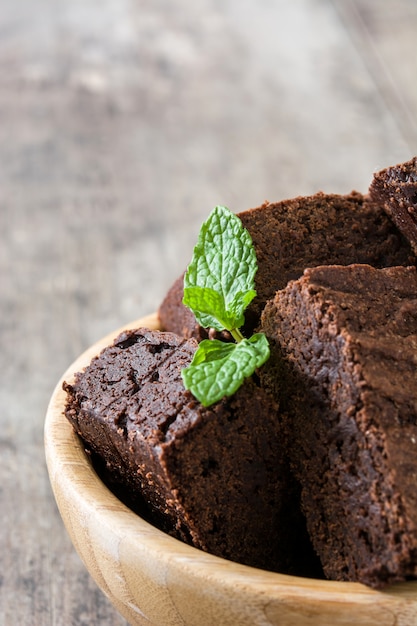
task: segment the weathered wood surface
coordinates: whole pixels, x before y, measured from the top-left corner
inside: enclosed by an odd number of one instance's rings
[[[125,624],[88,576],[63,528],[51,494],[43,454],[43,420],[49,396],[60,375],[83,349],[118,326],[155,310],[169,285],[187,263],[200,223],[215,204],[222,203],[237,211],[271,200],[318,191],[365,191],[373,171],[417,154],[416,112],[417,108],[417,6],[415,0],[310,0],[265,2],[204,0],[195,4],[182,0],[77,0],[65,3],[48,0],[4,0],[0,8],[0,495],[0,625],[53,626]]]

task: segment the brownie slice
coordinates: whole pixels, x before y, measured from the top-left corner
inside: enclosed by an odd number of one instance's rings
[[[262,327],[271,341],[273,356],[261,370],[263,382],[281,399],[280,425],[285,435],[294,470],[302,488],[301,500],[313,544],[321,559],[325,575],[331,579],[357,581],[376,587],[417,576],[417,277],[415,268],[396,267],[379,270],[366,265],[346,266],[324,266],[306,270],[302,278],[292,281],[267,304],[262,316]]]
[[[370,196],[381,205],[410,243],[415,253],[417,254],[417,156],[406,162],[395,166],[389,167],[375,174],[369,190]]]
[[[184,387],[180,372],[191,360],[197,346],[195,339],[185,340],[169,333],[139,329],[122,333],[112,345],[103,350],[82,373],[77,374],[74,382],[63,384],[67,394],[66,415],[89,449],[102,460],[102,464],[134,509],[140,508],[145,500],[150,511],[152,521],[165,531],[194,546],[220,556],[246,564],[284,572],[317,575],[321,570],[308,538],[304,520],[299,511],[299,489],[284,462],[281,438],[275,426],[276,402],[250,378],[234,396],[205,409]]]
[[[348,195],[332,195],[320,193],[307,197],[301,197],[276,203],[266,203],[260,207],[239,213],[240,219],[251,235],[258,260],[258,271],[255,278],[257,295],[247,310],[245,332],[250,333],[259,322],[260,314],[265,303],[279,289],[284,288],[288,281],[300,277],[305,268],[326,264],[339,264],[364,263],[379,267],[415,264],[415,257],[409,244],[383,210],[375,203],[355,191]],[[207,331],[198,326],[194,316],[182,303],[183,291],[183,277],[181,276],[170,289],[159,309],[161,327],[186,337],[195,337],[199,340],[207,336]]]

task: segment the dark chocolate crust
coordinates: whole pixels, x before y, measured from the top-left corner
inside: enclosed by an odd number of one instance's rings
[[[370,195],[372,199],[381,205],[399,229],[410,243],[413,249],[415,254],[417,254],[417,156],[406,162],[395,166],[389,167],[375,174],[369,190]]]
[[[180,372],[191,360],[197,345],[195,340],[185,340],[171,333],[140,329],[123,333],[90,364],[83,373],[77,374],[73,383],[63,385],[67,393],[66,416],[92,452],[100,457],[113,484],[119,483],[123,496],[136,509],[142,510],[145,502],[152,522],[177,538],[216,555],[258,567],[301,575],[318,575],[321,571],[307,535],[304,520],[299,511],[299,490],[284,460],[281,437],[275,427],[276,403],[254,380],[248,379],[233,397],[225,399],[208,408],[202,407],[183,386]]]
[[[376,269],[361,264],[347,267],[327,266],[306,270],[302,278],[291,282],[266,305],[262,318],[262,327],[273,345],[273,357],[262,369],[262,381],[281,399],[280,422],[286,438],[295,473],[302,486],[302,504],[313,545],[321,558],[325,574],[332,579],[358,581],[377,587],[417,576],[417,279],[415,267]]]
[[[380,267],[415,264],[415,257],[409,244],[380,206],[357,192],[346,195],[326,194],[320,193],[307,197],[300,197],[276,203],[266,203],[260,207],[237,213],[252,237],[258,261],[258,271],[255,277],[257,296],[247,309],[245,332],[250,334],[259,322],[261,311],[267,300],[273,296],[276,290],[284,288],[288,281],[300,277],[306,267],[328,264],[341,264],[362,263]],[[173,285],[159,308],[159,316],[162,328],[187,337],[194,337],[201,341],[208,333],[197,325],[194,315],[182,304],[183,289],[182,275]]]

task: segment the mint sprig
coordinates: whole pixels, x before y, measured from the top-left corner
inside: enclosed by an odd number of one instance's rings
[[[184,292],[183,303],[192,310],[199,324],[205,328],[213,328],[219,331],[228,330],[237,343],[226,343],[219,340],[202,340],[190,365],[181,371],[184,384],[204,406],[209,406],[223,397],[233,395],[245,380],[269,358],[269,346],[264,333],[257,333],[248,339],[244,338],[240,330],[244,323],[244,311],[256,295],[254,279],[257,269],[256,255],[250,235],[237,216],[224,206],[217,206],[202,225],[192,259],[184,278]]]

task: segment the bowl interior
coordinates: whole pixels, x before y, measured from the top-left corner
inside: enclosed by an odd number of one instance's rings
[[[135,321],[105,337],[85,352],[70,366],[56,386],[50,401],[45,422],[45,452],[51,484],[62,519],[76,549],[92,577],[122,615],[132,624],[158,624],[165,626],[188,624],[193,626],[221,624],[316,626],[362,624],[367,626],[417,623],[417,582],[396,585],[380,593],[359,584],[309,579],[272,573],[231,562],[200,551],[167,535],[141,518],[122,503],[98,477],[80,440],[64,416],[65,394],[62,389],[63,380],[70,381],[76,372],[81,370],[124,329],[143,327],[158,329],[158,317],[154,314]]]

